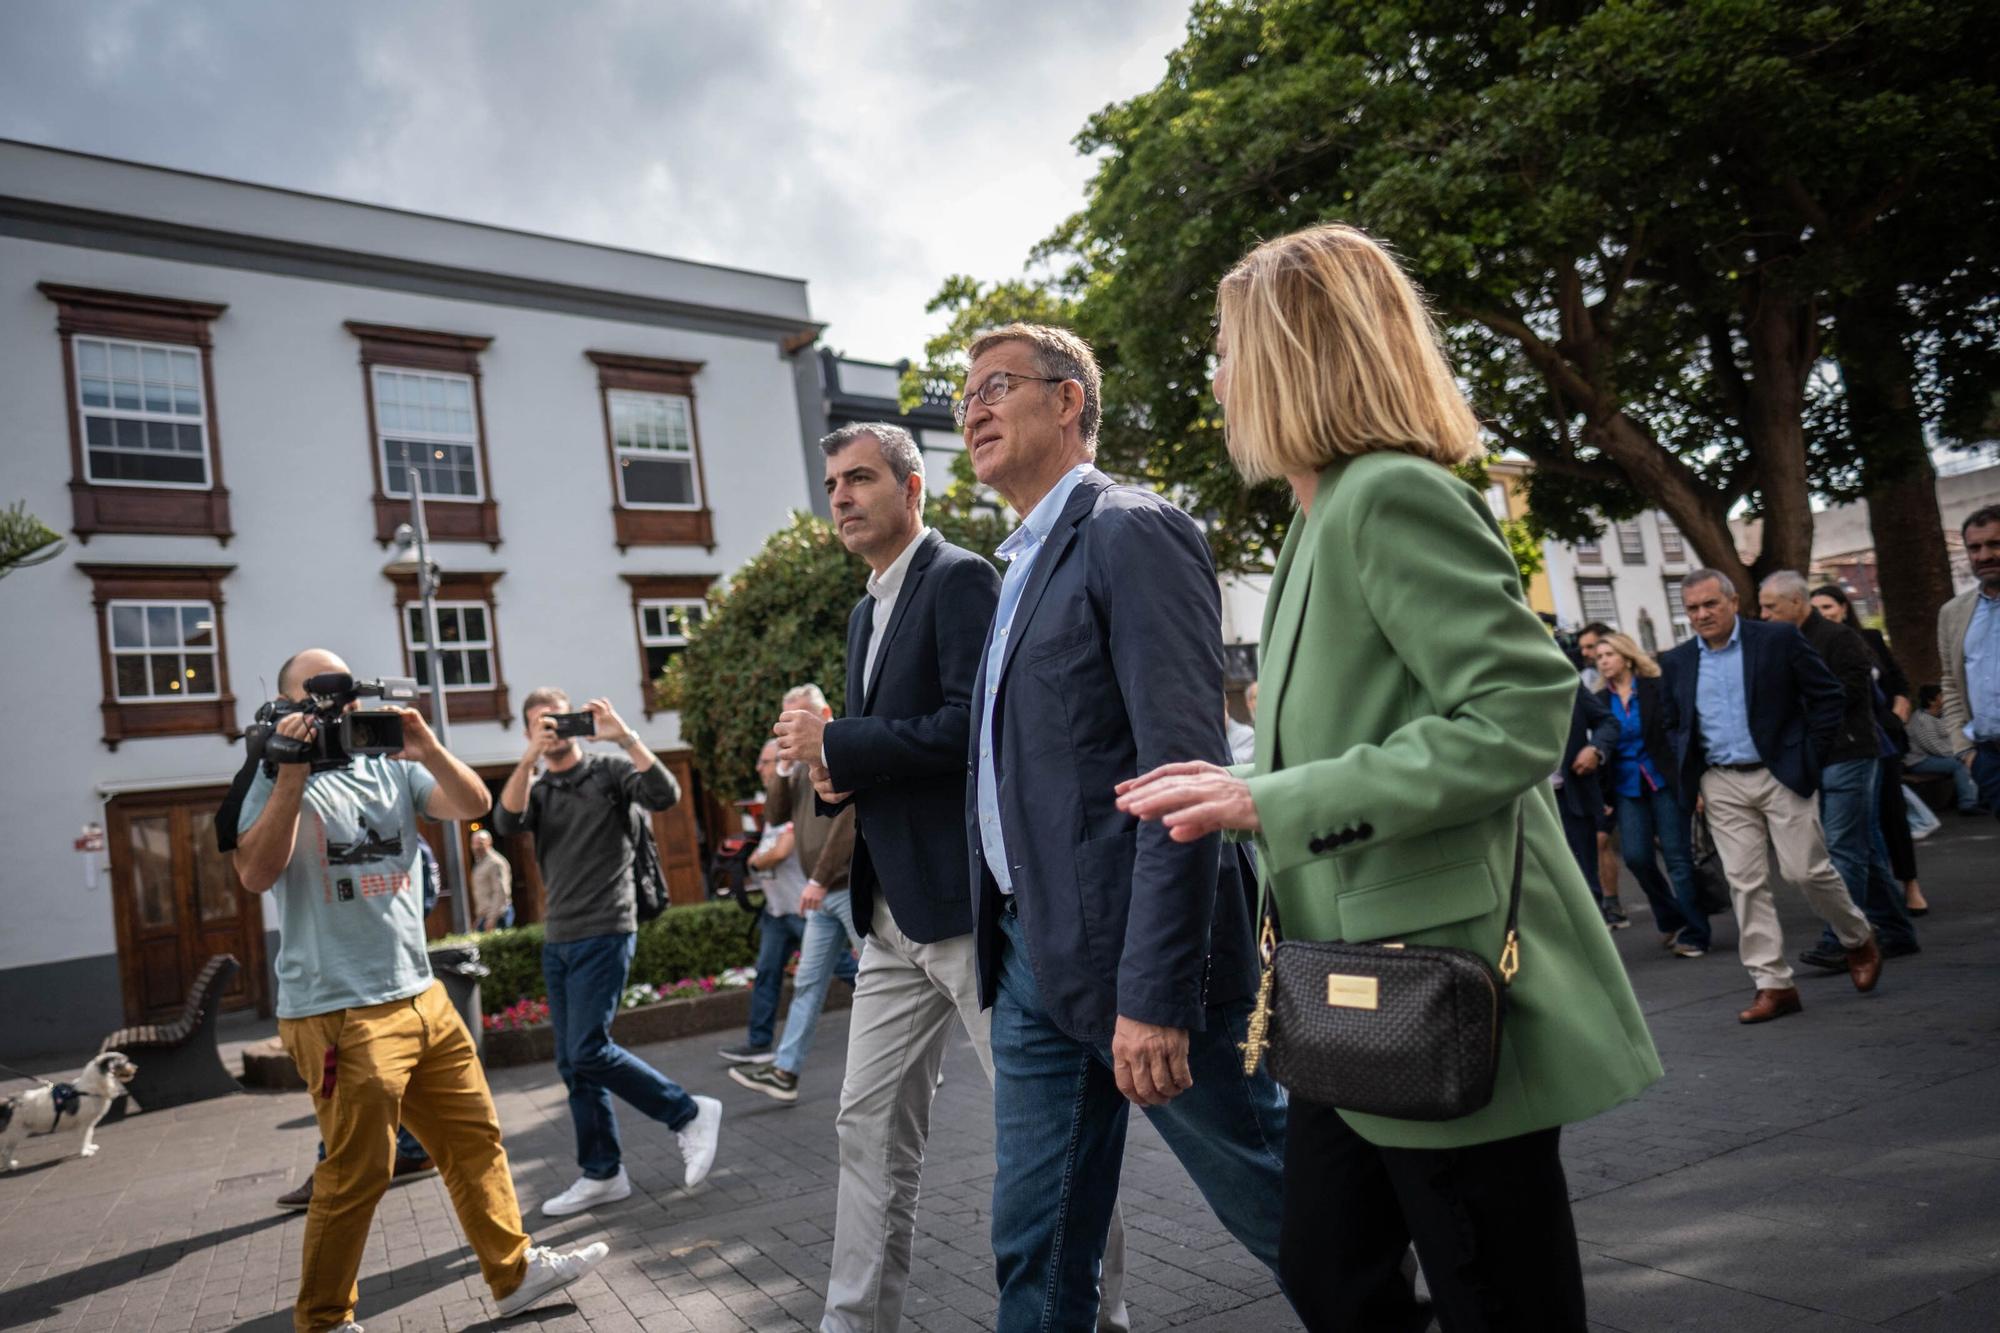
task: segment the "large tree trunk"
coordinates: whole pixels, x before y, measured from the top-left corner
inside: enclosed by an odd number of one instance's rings
[[[1786,296],[1775,282],[1753,283],[1744,329],[1752,368],[1747,418],[1742,424],[1758,470],[1764,519],[1761,549],[1751,564],[1758,577],[1783,569],[1804,573],[1810,565],[1813,528],[1804,427],[1805,386],[1817,348],[1817,332],[1811,307]],[[1746,588],[1746,600],[1754,606],[1756,597],[1754,588]]]
[[[1846,390],[1851,431],[1859,454],[1888,637],[1912,685],[1938,680],[1935,625],[1939,607],[1952,596],[1953,582],[1936,492],[1936,480],[1914,391],[1915,366],[1903,334],[1907,313],[1894,292],[1870,290],[1842,303],[1835,311],[1836,354]]]

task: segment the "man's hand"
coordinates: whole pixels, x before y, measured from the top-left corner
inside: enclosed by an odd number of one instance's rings
[[[820,909],[826,896],[826,888],[817,881],[809,879],[802,892],[800,904],[801,914],[809,914]]]
[[[530,730],[528,742],[519,764],[523,768],[532,768],[548,751],[548,746],[555,738],[555,723],[552,716],[546,711],[536,719],[534,727]]]
[[[1970,749],[1962,752],[1958,757],[1963,766],[1970,772],[1974,769],[1976,750]]]
[[[394,758],[427,765],[438,752],[438,742],[421,713],[413,708],[399,707],[394,710],[401,715],[405,746]]]
[[[1160,820],[1175,842],[1191,842],[1223,829],[1261,831],[1261,826],[1247,782],[1218,765],[1200,760],[1163,764],[1151,772],[1115,785],[1117,808],[1142,820]]]
[[[838,792],[834,790],[829,771],[823,764],[814,764],[809,771],[810,780],[815,792],[821,800],[833,805],[841,804],[852,796],[852,792]]]
[[[1906,696],[1899,695],[1891,702],[1891,710],[1900,722],[1907,723],[1912,715],[1914,710],[1913,701]]]
[[[1188,1035],[1185,1029],[1156,1026],[1118,1015],[1111,1047],[1114,1073],[1119,1092],[1139,1106],[1161,1106],[1194,1085],[1188,1061]]]
[[[618,715],[608,698],[595,698],[586,703],[586,710],[593,714],[595,719],[595,739],[615,744],[623,745],[636,736]]]
[[[1579,753],[1572,765],[1572,771],[1579,776],[1592,774],[1600,767],[1601,756],[1595,746],[1585,746]]]
[[[779,740],[780,758],[817,766],[824,766],[823,737],[826,721],[818,712],[802,709],[785,710],[772,730]]]

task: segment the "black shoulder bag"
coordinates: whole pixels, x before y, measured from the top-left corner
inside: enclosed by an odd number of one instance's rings
[[[1299,1098],[1345,1110],[1405,1120],[1438,1121],[1461,1117],[1485,1106],[1493,1096],[1507,991],[1519,967],[1518,919],[1525,846],[1523,815],[1517,806],[1512,887],[1498,969],[1475,950],[1385,943],[1279,941],[1275,893],[1266,886],[1260,936],[1263,973],[1243,1052],[1245,1073],[1252,1073],[1268,1047],[1271,1075]]]

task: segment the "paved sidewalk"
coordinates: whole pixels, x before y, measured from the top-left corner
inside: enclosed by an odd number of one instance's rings
[[[1718,952],[1701,961],[1670,958],[1641,918],[1618,938],[1670,1072],[1646,1097],[1564,1135],[1595,1327],[1632,1333],[1660,1330],[1994,1330],[2000,1318],[2000,826],[1959,820],[1919,847],[1935,912],[1921,923],[1923,955],[1890,963],[1878,994],[1858,998],[1843,978],[1804,978],[1805,1014],[1747,1030],[1733,1020],[1751,990],[1733,956],[1734,928],[1718,919]],[[608,1240],[613,1258],[556,1304],[498,1324],[435,1177],[392,1189],[380,1209],[362,1273],[360,1315],[370,1333],[499,1327],[656,1333],[811,1328],[823,1296],[836,1177],[833,1123],[847,1015],[827,1019],[796,1107],[782,1107],[729,1083],[712,1051],[735,1033],[644,1048],[646,1058],[728,1107],[719,1164],[704,1187],[685,1192],[671,1134],[628,1113],[624,1123],[635,1196],[601,1212],[531,1228],[544,1243]],[[312,1166],[315,1137],[303,1095],[251,1094],[129,1120],[101,1131],[96,1158],[74,1158],[75,1137],[29,1142],[20,1172],[0,1178],[0,1330],[289,1330],[303,1220],[270,1204]],[[1136,1119],[1124,1177],[1135,1328],[1271,1333],[1299,1328],[1270,1279],[1218,1226],[1158,1137]],[[961,1040],[948,1055],[925,1180],[908,1327],[933,1333],[990,1329],[994,1313],[986,1232],[991,1180],[990,1099],[978,1066]],[[550,1066],[500,1071],[493,1078],[525,1207],[561,1190],[573,1177],[567,1110]],[[1813,938],[1795,896],[1781,900],[1793,952]]]

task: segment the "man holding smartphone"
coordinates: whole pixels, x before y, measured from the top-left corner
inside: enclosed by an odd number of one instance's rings
[[[637,931],[632,806],[664,811],[680,798],[672,776],[604,698],[592,699],[582,713],[571,713],[565,692],[547,687],[531,692],[522,705],[529,745],[502,790],[494,826],[501,835],[534,833],[537,864],[547,890],[543,959],[558,1070],[568,1088],[581,1176],[569,1189],[541,1204],[544,1215],[563,1216],[626,1198],[631,1192],[611,1100],[612,1093],[675,1132],[686,1167],[684,1184],[691,1189],[705,1178],[714,1160],[722,1111],[716,1099],[690,1096],[682,1087],[616,1044],[609,1032],[627,983]],[[586,754],[577,736],[615,744],[624,755]]]

